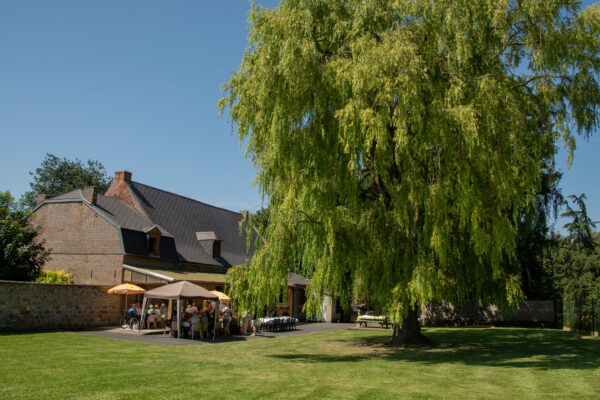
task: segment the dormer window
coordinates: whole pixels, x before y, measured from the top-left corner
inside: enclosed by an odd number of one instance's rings
[[[212,253],[213,258],[220,258],[221,256],[221,241],[219,240],[215,240],[213,243],[213,255]]]
[[[214,231],[209,231],[207,232],[196,232],[196,237],[199,243],[206,251],[212,258],[221,258],[221,241]]]
[[[156,227],[154,227],[147,232],[148,254],[152,256],[160,256],[160,243],[161,231]]]
[[[148,253],[151,255],[158,255],[158,244],[157,246],[158,239],[155,237],[149,237],[148,240]]]

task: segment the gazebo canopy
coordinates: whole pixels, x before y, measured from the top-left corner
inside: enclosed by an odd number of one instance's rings
[[[218,300],[218,296],[213,294],[205,288],[186,281],[178,282],[166,285],[147,291],[146,290],[145,297],[148,298],[173,299],[186,298],[200,298],[212,300]]]

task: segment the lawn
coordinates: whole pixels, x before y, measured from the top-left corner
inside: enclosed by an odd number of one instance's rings
[[[257,398],[315,399],[320,398],[374,398],[539,399],[596,399],[600,393],[600,340],[560,331],[537,329],[441,329],[427,329],[427,335],[439,344],[434,348],[391,348],[384,345],[389,333],[364,330],[345,330],[249,341],[185,346],[156,345],[64,332],[0,335],[0,398],[65,398],[69,399],[158,398]]]

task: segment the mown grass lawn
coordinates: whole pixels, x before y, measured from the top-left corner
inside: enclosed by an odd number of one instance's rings
[[[0,398],[80,399],[147,398],[204,398],[208,399],[233,398],[339,399],[352,398],[373,399],[377,398],[530,399],[597,399],[600,395],[600,339],[586,338],[567,332],[538,329],[427,329],[427,335],[440,344],[434,348],[391,348],[384,345],[390,333],[359,330],[345,330],[249,341],[185,346],[154,345],[66,332],[0,335]]]

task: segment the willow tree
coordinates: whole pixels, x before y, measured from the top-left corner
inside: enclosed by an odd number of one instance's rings
[[[600,9],[594,5],[582,12],[579,1],[477,0],[284,0],[273,10],[253,5],[249,13],[249,43],[239,68],[225,85],[219,108],[226,111],[257,171],[256,183],[270,203],[270,220],[250,264],[231,273],[232,290],[243,306],[267,304],[286,284],[286,272],[300,268],[310,279],[306,312],[318,312],[325,292],[342,300],[369,298],[396,320],[393,342],[411,342],[423,339],[416,322],[418,306],[441,299],[455,303],[493,301],[503,305],[515,304],[522,298],[519,263],[515,259],[516,230],[522,210],[534,206],[544,166],[553,165],[558,141],[564,141],[573,151],[577,134],[589,136],[598,124],[599,85]]]

